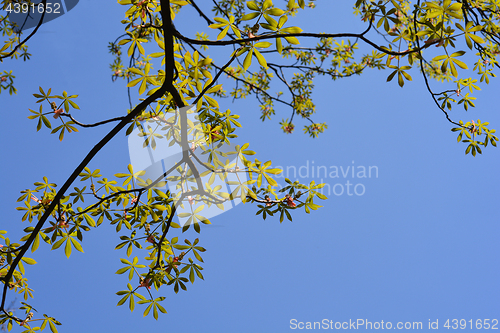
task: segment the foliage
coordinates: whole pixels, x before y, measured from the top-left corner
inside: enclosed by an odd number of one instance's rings
[[[127,276],[126,288],[117,292],[119,305],[127,304],[132,312],[137,304],[144,306],[144,316],[168,312],[161,304],[165,297],[155,295],[161,287],[172,286],[176,293],[203,277],[203,249],[199,239],[181,241],[169,228],[201,232],[200,224],[211,223],[201,212],[215,206],[222,210],[226,202],[237,200],[258,205],[257,215],[264,217],[278,215],[281,223],[285,218],[291,221],[293,211],[302,208],[308,213],[321,207],[314,200],[327,198],[318,191],[324,184],[302,184],[287,179],[288,186],[278,191],[278,184],[272,177],[280,171],[271,167],[271,161],[264,162],[250,158],[256,153],[248,149],[250,144],[232,145],[240,125],[237,114],[219,109],[218,99],[225,97],[240,99],[253,95],[260,103],[262,121],[274,117],[279,105],[289,107],[291,114],[280,123],[284,133],[292,133],[300,117],[305,123],[303,132],[316,138],[328,128],[327,124],[314,121],[316,109],[312,96],[316,76],[326,76],[335,80],[363,74],[366,69],[389,70],[387,81],[395,80],[400,87],[412,79],[411,72],[420,72],[431,97],[458,134],[457,141],[467,144],[465,152],[474,156],[490,143],[495,147],[498,140],[488,122],[453,120],[450,112],[462,104],[465,110],[475,106],[473,93],[489,81],[498,67],[500,4],[495,0],[391,1],[356,0],[353,13],[367,24],[363,33],[308,33],[291,23],[300,11],[307,9],[305,0],[271,1],[215,0],[212,20],[194,0],[118,0],[125,7],[124,34],[109,44],[109,51],[115,58],[110,66],[113,80],[124,79],[129,90],[137,92],[138,105],[131,104],[126,115],[92,124],[85,124],[76,119],[77,95],[53,95],[51,89],[40,88],[34,95],[39,104],[29,117],[37,122],[37,131],[46,128],[63,140],[65,135],[86,128],[116,123],[115,127],[90,152],[60,189],[45,177],[19,197],[22,220],[35,224],[24,229],[26,235],[16,244],[1,230],[0,275],[3,285],[0,321],[10,330],[15,321],[29,332],[48,326],[55,333],[60,323],[50,316],[34,317],[35,309],[25,302],[20,309],[26,313],[20,318],[5,307],[6,292],[10,290],[22,294],[26,301],[33,296],[26,277],[24,264],[33,265],[35,261],[25,256],[27,250],[36,251],[42,242],[54,249],[63,248],[68,258],[74,250],[83,252],[83,234],[106,222],[112,224],[121,235],[116,249],[123,249],[127,257],[121,259],[123,266],[115,273]],[[163,144],[178,147],[182,152],[178,160],[161,177],[150,177],[146,170],[136,170],[131,163],[124,172],[105,177],[99,170],[90,170],[87,165],[103,146],[123,129],[127,135],[144,137],[144,147],[154,149]],[[29,59],[26,43],[36,32],[39,26],[23,40],[22,33],[11,24],[7,16],[0,16],[0,29],[6,41],[0,48],[0,59]],[[173,24],[177,15],[187,6],[192,6],[207,21],[194,38],[183,35]],[[232,47],[232,54],[220,64],[207,55],[212,46]],[[0,91],[16,92],[12,70],[0,73]],[[431,87],[431,80],[453,87],[436,93]],[[175,214],[189,222],[182,225],[172,221]],[[78,177],[84,183],[66,194]],[[13,3],[29,1],[2,0],[3,9]],[[463,76],[471,66],[477,78]],[[231,186],[227,192],[217,183],[218,179]],[[176,191],[166,190],[165,184],[176,184]],[[308,1],[307,7],[313,9],[315,1]],[[384,38],[381,45],[376,39],[380,34]],[[209,159],[200,161],[202,155]]]

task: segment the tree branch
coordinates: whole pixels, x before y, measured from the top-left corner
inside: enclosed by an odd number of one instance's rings
[[[173,27],[170,15],[170,0],[160,0],[161,6],[161,15],[163,19],[163,30],[165,42],[165,53],[166,61],[165,65],[166,79],[160,88],[138,105],[126,116],[102,139],[98,142],[75,169],[56,194],[51,203],[34,228],[27,241],[23,244],[19,253],[14,259],[6,275],[1,278],[4,282],[0,310],[9,316],[5,309],[5,304],[8,286],[8,284],[12,277],[17,266],[37,236],[46,221],[50,216],[68,189],[85,167],[110,140],[117,134],[136,116],[157,99],[160,98],[167,92],[171,93],[176,103],[179,107],[184,106],[183,101],[173,85],[172,81],[174,76],[174,60],[173,37]]]
[[[400,56],[418,52],[430,46],[439,42],[439,40],[428,43],[421,47],[401,52],[392,51],[376,44],[365,37],[364,36],[364,32],[360,34],[352,33],[339,33],[335,34],[319,33],[301,33],[279,34],[270,34],[247,38],[242,38],[237,40],[223,41],[210,41],[212,40],[205,41],[192,39],[184,36],[176,30],[174,34],[178,38],[184,41],[197,45],[209,45],[220,46],[242,44],[254,41],[270,39],[275,39],[281,37],[300,37],[323,38],[359,38],[379,51],[389,55]]]

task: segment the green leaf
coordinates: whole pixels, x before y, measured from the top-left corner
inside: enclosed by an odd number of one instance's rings
[[[258,51],[256,50],[254,50],[256,56],[258,60],[260,65],[263,67],[267,69],[268,68],[267,63],[264,56]]]
[[[254,47],[263,48],[267,48],[273,44],[270,42],[258,42],[260,43],[256,43],[254,46]]]
[[[392,80],[398,71],[396,70],[394,70],[388,77],[386,81],[388,82],[392,81]]]
[[[244,60],[243,65],[245,72],[250,67],[252,59],[253,51],[253,49],[250,49],[247,54]]]
[[[22,260],[24,262],[29,265],[33,265],[37,263],[34,259],[30,258],[23,257]]]
[[[400,87],[403,87],[404,86],[404,82],[403,77],[401,73],[402,72],[398,72],[398,83]]]
[[[276,48],[277,50],[281,55],[282,51],[282,43],[281,38],[276,38]]]
[[[471,38],[475,42],[479,44],[483,44],[486,43],[481,37],[473,34],[468,34],[467,36]]]
[[[301,33],[303,30],[301,28],[297,27],[293,26],[295,27],[289,27],[281,29],[281,32],[288,33],[293,33],[293,34],[297,33]]]
[[[133,294],[130,294],[129,303],[129,308],[131,311],[132,313],[135,308],[135,303],[134,299]]]
[[[297,45],[300,44],[299,40],[295,37],[293,37],[285,36],[284,38],[291,44]]]
[[[78,251],[83,253],[84,252],[82,247],[80,243],[76,240],[74,238],[70,237],[71,242],[73,246],[74,246],[77,251],[78,249]]]
[[[117,306],[120,306],[124,304],[129,297],[130,295],[127,291],[127,295],[125,296],[121,299],[120,300],[117,304]]]
[[[219,40],[223,39],[226,35],[230,27],[230,25],[228,25],[218,34],[217,39],[218,40]]]
[[[262,8],[264,11],[273,6],[272,0],[265,0],[263,4],[263,8]]]
[[[129,267],[122,267],[124,268],[120,268],[115,274],[122,274],[126,272],[131,268]]]
[[[31,251],[32,253],[36,251],[38,249],[39,245],[39,235],[37,235],[34,240],[32,246]]]
[[[65,249],[65,254],[67,257],[68,258],[70,257],[72,250],[71,243],[69,239],[67,239]]]
[[[49,325],[51,332],[56,333],[58,332],[56,327],[52,321],[50,319],[49,321]]]
[[[146,309],[145,310],[143,314],[143,317],[147,316],[149,313],[153,304],[154,303],[150,303]]]
[[[468,69],[467,65],[463,62],[457,59],[452,59],[453,62],[461,68],[464,69]]]
[[[451,57],[456,57],[464,55],[466,52],[464,51],[458,51],[453,53],[452,52]]]
[[[53,244],[52,249],[52,250],[57,249],[62,245],[65,240],[65,238],[63,238],[59,240]]]
[[[266,21],[268,22],[269,26],[273,27],[275,30],[278,26],[278,22],[271,17],[271,16],[265,14],[263,15]]]
[[[256,1],[247,1],[247,3],[246,4],[249,9],[256,11],[260,11],[260,10],[259,6],[254,2]]]
[[[245,14],[241,19],[241,21],[244,21],[251,20],[259,16],[261,14],[258,12],[253,12],[251,13]]]
[[[284,14],[286,12],[281,9],[277,8],[271,8],[266,11],[267,14],[275,16],[280,16]]]

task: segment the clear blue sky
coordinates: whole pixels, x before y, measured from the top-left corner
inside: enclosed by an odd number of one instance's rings
[[[51,251],[47,245],[31,256],[39,263],[27,269],[31,288],[35,289],[35,298],[29,301],[36,309],[61,321],[60,332],[290,332],[290,320],[347,322],[361,319],[373,322],[422,322],[426,333],[429,321],[439,320],[440,330],[447,319],[500,319],[500,264],[498,186],[499,150],[489,147],[478,157],[464,156],[464,144],[458,144],[449,124],[425,91],[421,75],[414,69],[413,80],[400,89],[396,82],[386,83],[387,72],[370,71],[361,76],[337,81],[318,79],[314,95],[317,106],[316,121],[328,123],[329,128],[318,140],[301,135],[303,123],[298,122],[294,135],[282,134],[277,123],[291,113],[287,108],[278,109],[274,119],[264,123],[260,122],[258,104],[252,98],[232,104],[229,100],[221,102],[222,108],[230,108],[240,115],[244,127],[239,133],[242,142],[249,142],[260,160],[272,160],[274,165],[283,167],[324,166],[329,170],[351,167],[375,167],[371,178],[352,177],[351,173],[322,179],[331,189],[324,207],[310,215],[297,211],[292,222],[279,223],[278,218],[263,220],[255,215],[256,205],[241,205],[212,219],[213,226],[204,227],[199,236],[190,231],[178,237],[192,239],[199,237],[205,249],[204,281],[199,281],[177,294],[167,287],[159,293],[167,297],[163,305],[169,311],[157,321],[150,316],[143,318],[140,306],[131,314],[126,306],[116,307],[119,298],[115,293],[126,288],[127,277],[115,274],[125,253],[113,250],[119,240],[113,227],[104,225],[84,235],[84,254],[74,252],[69,261],[61,250]],[[0,66],[0,70],[14,70],[18,91],[16,96],[0,95],[2,117],[1,205],[3,214],[0,224],[16,240],[28,223],[21,223],[21,213],[15,210],[20,191],[47,176],[51,182],[62,184],[88,151],[112,126],[84,130],[67,136],[62,143],[46,129],[36,132],[36,123],[27,119],[30,110],[39,108],[33,95],[41,85],[59,95],[63,91],[80,95],[77,102],[82,110],[73,113],[80,121],[88,123],[125,114],[128,106],[124,82],[112,82],[109,64],[113,59],[107,52],[107,43],[123,33],[124,8],[113,1],[81,1],[70,13],[42,26],[28,46],[33,58],[27,62],[6,60]],[[289,22],[315,32],[363,31],[348,2],[319,1],[316,10],[309,10]],[[498,105],[499,79],[493,80],[478,93],[477,107],[467,112],[458,108],[451,113],[455,119],[478,119],[490,121],[493,128],[500,128]],[[106,176],[125,171],[129,160],[126,136],[120,133],[90,164],[91,169],[100,168]],[[191,36],[205,23],[190,9],[175,22],[179,31]],[[219,64],[225,63],[229,51],[214,52],[212,57]],[[355,185],[363,195],[347,195],[346,182]],[[300,181],[322,180],[302,173]],[[450,83],[442,89],[454,89]]]

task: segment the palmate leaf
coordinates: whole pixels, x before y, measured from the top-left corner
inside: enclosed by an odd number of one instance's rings
[[[49,325],[51,332],[56,333],[58,332],[56,326],[57,325],[62,325],[61,323],[54,318],[50,317],[45,314],[43,314],[44,318],[42,325],[41,324],[40,329],[43,331],[45,328],[47,323],[49,323]]]
[[[129,174],[119,173],[115,174],[116,177],[121,178],[126,178],[123,183],[122,185],[124,186],[128,184],[131,180],[136,179],[140,179],[139,177],[145,174],[146,172],[143,170],[139,171],[134,173],[133,167],[130,163],[128,166]]]
[[[97,170],[92,171],[87,167],[85,167],[83,172],[79,174],[79,177],[82,177],[81,181],[84,181],[91,178],[99,178],[103,176],[100,173],[100,169],[95,169]]]
[[[444,60],[442,64],[441,65],[441,71],[443,72],[447,72],[448,66],[451,72],[451,73],[454,77],[458,77],[458,73],[456,69],[456,65],[463,69],[468,69],[467,65],[463,62],[455,58],[465,54],[465,51],[457,51],[450,55],[443,55],[437,56],[433,58],[433,61],[439,61]]]
[[[66,131],[69,133],[74,132],[78,132],[78,129],[71,125],[76,124],[72,121],[68,121],[70,122],[66,122],[52,130],[51,133],[52,134],[56,133],[60,131],[59,136],[59,140],[62,141],[64,137],[64,132]]]
[[[234,25],[235,19],[235,17],[231,15],[228,22],[225,18],[215,17],[214,20],[219,23],[215,23],[208,26],[213,29],[218,29],[224,27],[217,37],[217,40],[220,40],[224,38],[227,34],[230,28],[233,32],[238,38],[241,38],[241,34],[237,27]]]
[[[36,103],[40,103],[46,100],[57,97],[55,96],[51,96],[51,89],[50,87],[46,94],[40,86],[39,89],[39,90],[41,94],[33,94],[34,97],[39,98],[41,99],[37,101],[36,102]]]
[[[145,317],[149,314],[151,309],[153,309],[153,316],[157,321],[158,317],[158,310],[163,313],[167,313],[167,311],[158,303],[165,299],[165,297],[159,297],[153,300],[151,299],[145,299],[138,302],[138,304],[145,304],[149,303],[143,314],[143,317]]]
[[[69,112],[69,108],[70,104],[74,109],[79,109],[79,107],[75,102],[71,101],[72,98],[76,98],[79,96],[77,95],[70,95],[69,97],[66,91],[63,91],[63,96],[59,96],[57,95],[52,97],[58,98],[63,100],[63,103],[65,112]]]
[[[150,75],[149,74],[149,73],[151,69],[151,64],[147,63],[145,67],[143,72],[136,68],[130,68],[129,71],[134,74],[141,76],[131,81],[127,84],[127,87],[133,87],[140,83],[139,90],[139,95],[143,94],[146,91],[148,83],[156,86],[159,85],[159,81],[158,83],[155,78]]]
[[[52,247],[52,250],[57,249],[65,242],[66,242],[64,252],[68,259],[71,255],[72,251],[72,247],[73,247],[77,250],[83,253],[83,249],[81,245],[77,240],[73,238],[77,235],[76,232],[75,232],[70,235],[66,234],[65,233],[64,237],[55,242]]]
[[[474,23],[471,21],[467,22],[466,26],[464,29],[458,22],[454,25],[459,29],[464,32],[464,36],[466,40],[466,43],[470,50],[473,46],[472,41],[479,44],[484,44],[485,42],[481,37],[474,34],[473,32],[477,32],[482,30],[484,28],[480,25],[478,25],[474,26]]]
[[[396,67],[394,66],[389,66],[389,68],[396,68],[389,76],[388,75],[387,82],[393,81],[392,80],[397,73],[398,77],[398,83],[400,87],[404,87],[404,79],[409,80],[407,81],[412,81],[412,80],[411,76],[405,71],[411,69],[411,67],[409,66]]]

